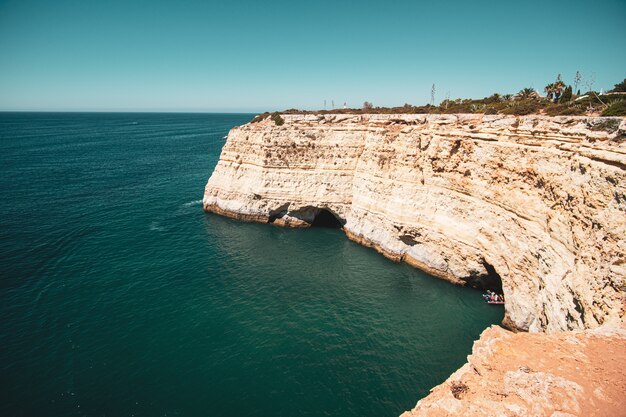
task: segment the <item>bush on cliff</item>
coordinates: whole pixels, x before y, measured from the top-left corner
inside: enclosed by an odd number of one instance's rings
[[[573,95],[572,88],[571,86],[567,86],[564,91],[559,100],[560,103],[563,103],[571,101]]]
[[[272,112],[271,118],[277,126],[280,126],[284,124],[284,120],[278,112],[274,112],[273,114]]]
[[[524,115],[533,114],[538,112],[542,106],[540,102],[536,100],[532,99],[527,99],[523,100],[515,101],[508,106],[499,112],[503,114],[516,115]]]
[[[266,112],[263,113],[258,115],[253,118],[250,122],[251,123],[257,123],[270,117],[273,122],[277,125],[280,126],[284,124],[284,120],[281,116],[279,112],[274,112],[272,113]]]
[[[585,114],[586,109],[583,105],[576,103],[570,102],[565,103],[557,104],[552,104],[548,106],[544,109],[546,115],[553,116],[577,115],[581,115]]]
[[[582,96],[574,97],[572,86],[567,86],[560,80],[547,86],[546,90],[552,94],[553,100],[541,96],[533,87],[524,88],[514,95],[497,93],[481,99],[445,99],[438,105],[430,105],[416,106],[407,103],[399,107],[374,107],[370,102],[366,102],[362,108],[352,108],[325,110],[307,111],[293,109],[285,110],[282,114],[370,114],[460,114],[464,113],[522,115],[535,114],[546,114],[552,116],[594,114],[604,111],[606,115],[624,115],[623,110],[624,104],[614,104],[624,100],[626,96],[618,93],[626,90],[626,80],[615,85],[614,91],[619,94],[607,94],[601,95],[596,92],[589,92]],[[271,116],[278,126],[282,123],[270,113],[257,116],[259,121]],[[558,102],[554,102],[554,97],[558,97]]]
[[[626,92],[626,77],[622,82],[615,84],[614,89],[611,90],[611,92]]]
[[[264,113],[257,115],[252,119],[250,123],[256,123],[261,121],[267,118],[270,114],[269,112],[264,112]]]
[[[603,111],[602,116],[626,116],[626,100],[619,100],[621,101],[616,101],[609,105],[608,108]]]

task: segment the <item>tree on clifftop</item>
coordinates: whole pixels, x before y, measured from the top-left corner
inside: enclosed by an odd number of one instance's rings
[[[365,101],[363,105],[363,109],[366,110],[371,110],[373,108],[373,104],[371,102]]]
[[[622,82],[615,84],[614,88],[610,91],[613,92],[626,92],[626,77]]]
[[[531,87],[526,87],[528,88],[524,88],[518,92],[515,97],[518,99],[525,99],[534,98],[536,95],[535,90]]]
[[[571,86],[567,86],[564,91],[560,99],[561,104],[562,103],[572,101],[573,91]]]
[[[548,84],[543,90],[547,93],[547,97],[552,100],[556,103],[558,101],[566,87],[565,83],[561,80],[561,76],[559,73],[557,76],[557,80],[553,83]]]

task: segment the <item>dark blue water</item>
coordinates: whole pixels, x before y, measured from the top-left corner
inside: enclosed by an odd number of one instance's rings
[[[473,341],[486,326],[501,321],[503,309],[484,304],[479,293],[440,281],[402,264],[394,264],[370,250],[347,240],[339,229],[289,230],[267,225],[241,223],[202,212],[200,203],[204,185],[219,157],[223,139],[231,127],[249,121],[252,115],[186,114],[48,114],[0,113],[0,190],[0,416],[398,416],[463,363]]]

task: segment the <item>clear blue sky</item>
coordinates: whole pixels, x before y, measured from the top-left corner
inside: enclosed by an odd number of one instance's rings
[[[526,85],[541,89],[560,72],[567,83],[572,83],[576,70],[595,79],[594,89],[609,88],[626,77],[626,0],[492,1],[338,1],[231,1],[0,0],[0,110],[171,111],[256,111],[292,108],[323,108],[323,101],[360,107],[365,99],[379,105],[425,104],[429,101],[431,84],[436,83],[436,99],[463,97],[482,97],[495,92],[516,92]]]

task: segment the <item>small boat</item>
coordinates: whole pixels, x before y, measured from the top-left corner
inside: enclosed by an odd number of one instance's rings
[[[484,299],[488,304],[502,305],[505,304],[503,295],[492,293],[491,294],[486,293],[482,295]],[[496,299],[491,297],[495,295]]]

